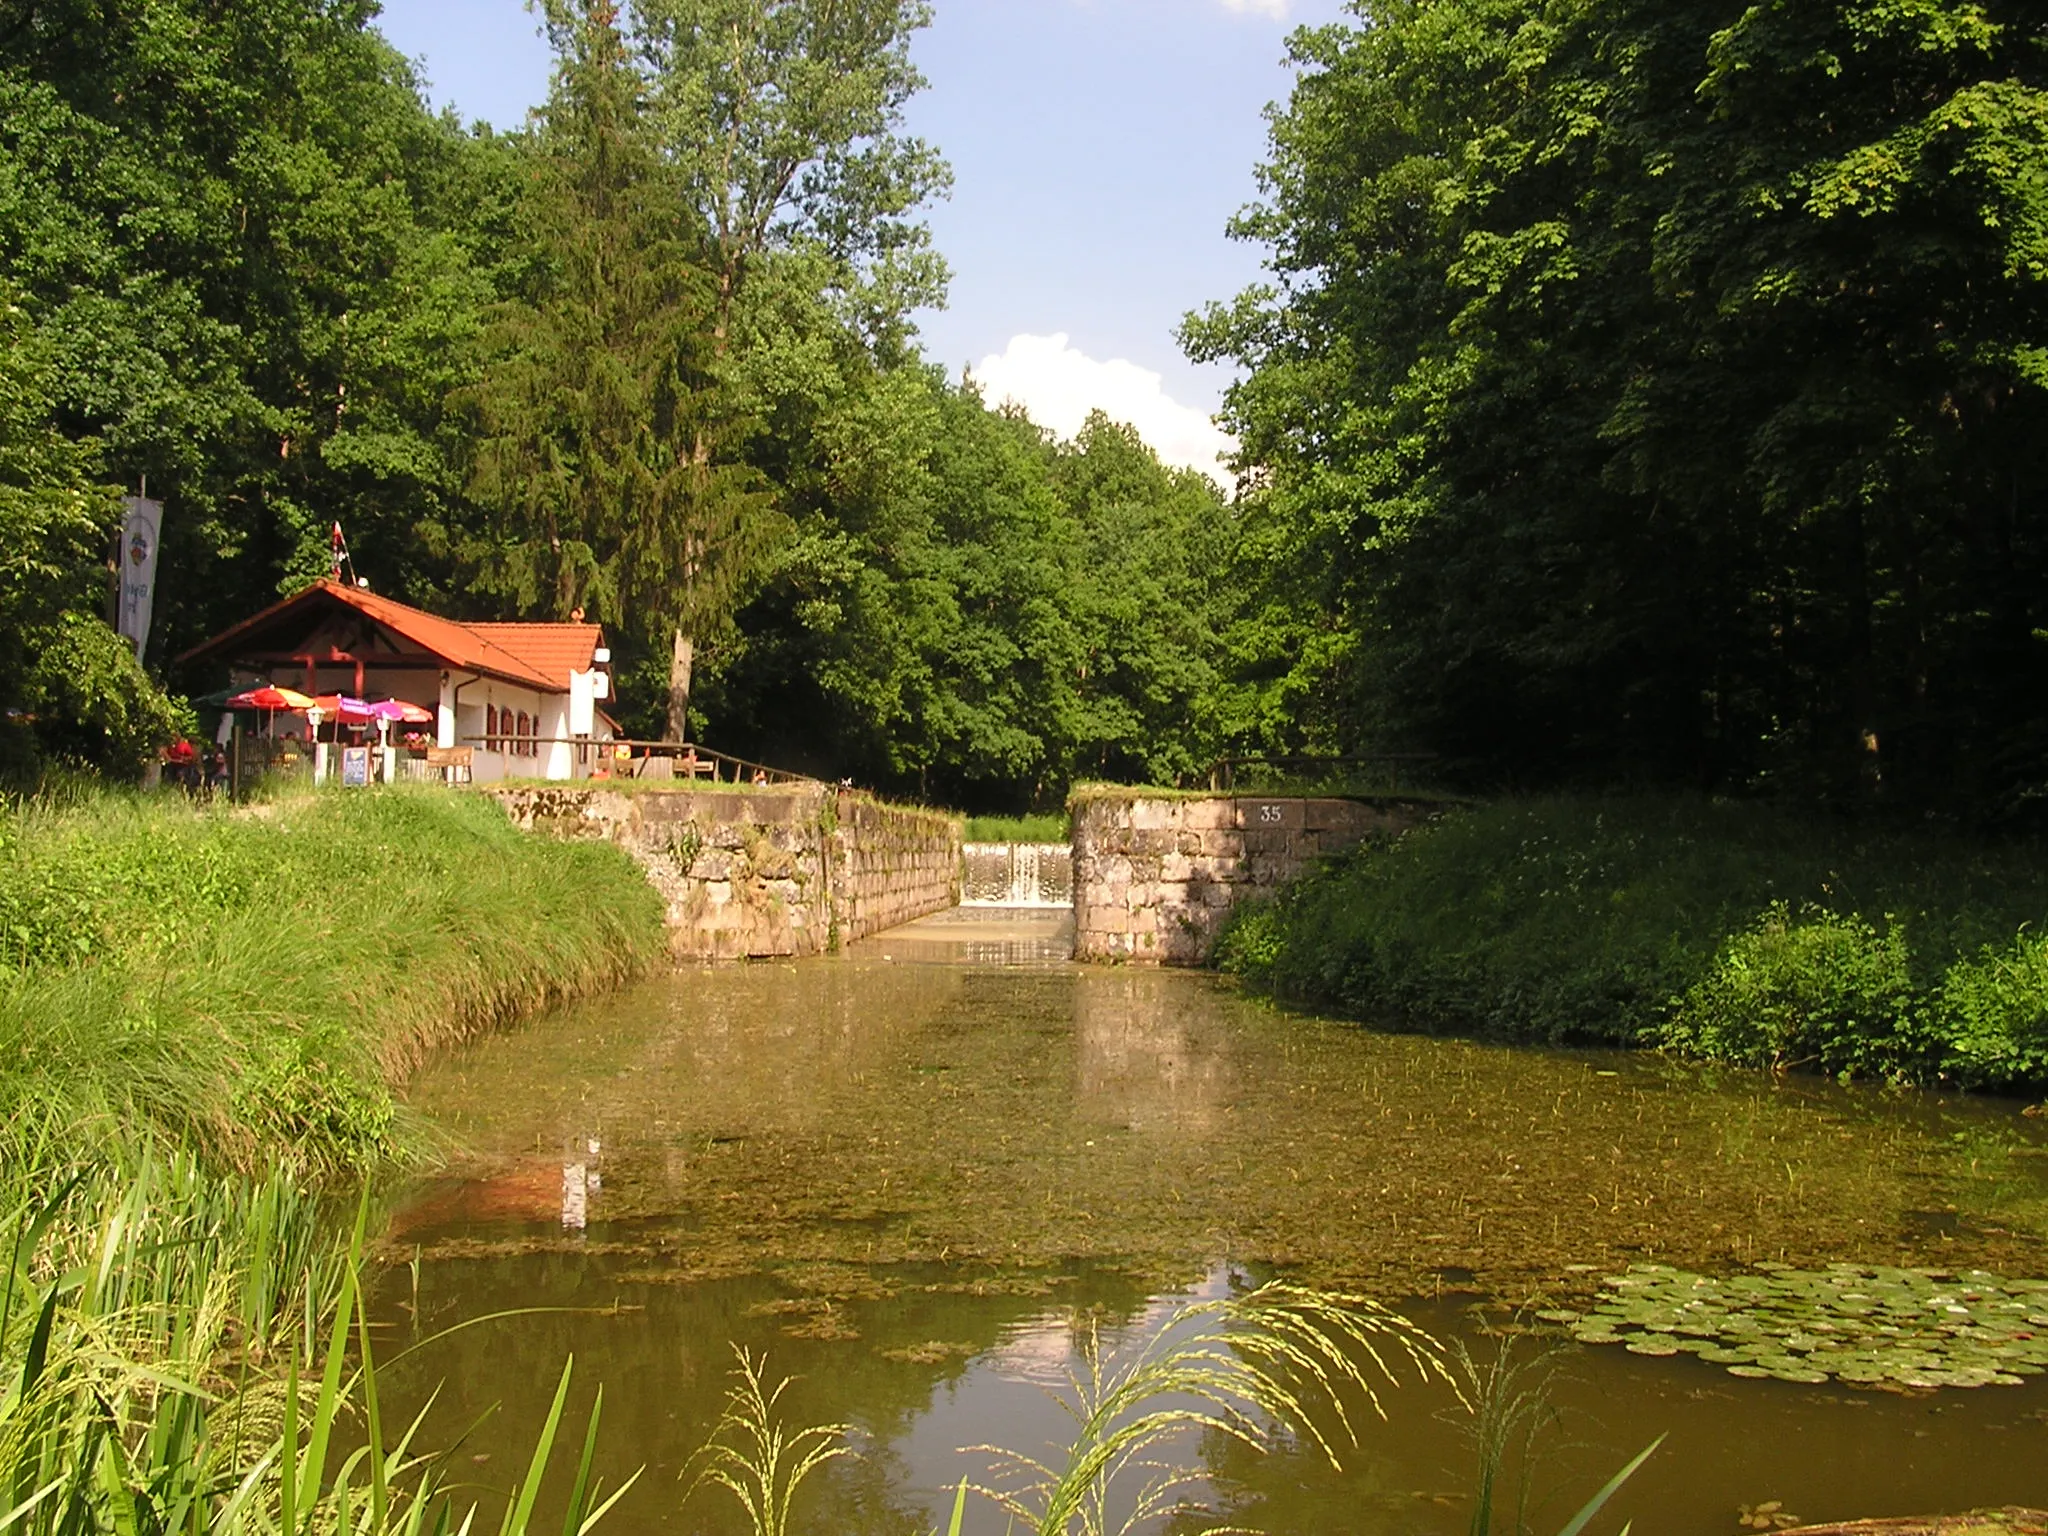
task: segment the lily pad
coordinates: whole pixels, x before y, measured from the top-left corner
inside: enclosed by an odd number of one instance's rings
[[[1884,1389],[2010,1385],[2048,1370],[2048,1331],[2037,1296],[2048,1293],[2048,1282],[2007,1280],[1994,1275],[1841,1264],[1805,1271],[1773,1263],[1746,1274],[1715,1278],[1656,1265],[1638,1265],[1603,1282],[1609,1291],[1584,1315],[1561,1311],[1542,1315],[1569,1324],[1574,1337],[1587,1344],[1619,1343],[1635,1353],[1656,1358],[1689,1352],[1744,1377],[1771,1377],[1811,1384],[1827,1381]]]

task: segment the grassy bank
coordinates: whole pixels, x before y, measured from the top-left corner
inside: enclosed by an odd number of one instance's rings
[[[1070,833],[1067,817],[1062,813],[1036,813],[1016,816],[967,816],[962,818],[963,843],[1062,843],[1068,840]]]
[[[130,1158],[138,1141],[179,1149],[213,1170],[358,1170],[403,1154],[420,1139],[392,1091],[424,1052],[535,1007],[617,982],[660,953],[660,903],[625,856],[603,846],[558,843],[522,835],[484,798],[429,790],[315,794],[243,809],[199,809],[174,796],[89,795],[66,804],[18,804],[0,813],[0,1110],[9,1170]]]
[[[2048,899],[2048,852],[2033,844],[1990,845],[1950,834],[1816,821],[1753,805],[1672,799],[1548,800],[1509,801],[1460,811],[1389,846],[1361,849],[1298,882],[1276,902],[1243,910],[1222,937],[1218,963],[1282,998],[1393,1025],[1521,1042],[1656,1045],[1712,1060],[2028,1091],[2048,1083]]]

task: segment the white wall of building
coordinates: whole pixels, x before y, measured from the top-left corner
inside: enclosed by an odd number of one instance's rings
[[[444,747],[471,746],[474,782],[493,782],[508,778],[572,779],[586,777],[602,757],[595,748],[583,749],[571,729],[571,696],[567,693],[547,693],[470,673],[449,672],[440,686],[436,744]],[[608,739],[611,733],[599,717],[591,739]],[[516,726],[522,711],[530,722],[526,738],[517,737]],[[496,734],[491,733],[492,711],[499,717]]]

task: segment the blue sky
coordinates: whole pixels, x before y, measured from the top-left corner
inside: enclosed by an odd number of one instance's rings
[[[1070,433],[1091,403],[1134,421],[1165,457],[1206,467],[1221,441],[1206,421],[1229,378],[1220,368],[1199,368],[1182,358],[1171,336],[1182,313],[1258,279],[1260,252],[1225,238],[1224,221],[1255,194],[1254,169],[1264,152],[1263,106],[1286,95],[1291,77],[1281,64],[1286,33],[1296,24],[1339,19],[1341,0],[936,0],[937,22],[917,40],[916,56],[931,85],[910,107],[909,129],[938,145],[955,167],[953,196],[930,211],[935,240],[954,270],[950,307],[919,319],[929,353],[953,372],[970,363],[991,394],[1018,397],[1042,424]],[[521,0],[385,0],[381,28],[402,51],[422,61],[434,102],[509,127],[545,95],[550,59]]]

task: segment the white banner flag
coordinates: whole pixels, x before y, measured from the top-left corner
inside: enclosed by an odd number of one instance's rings
[[[121,569],[117,632],[133,642],[138,663],[142,659],[151,622],[162,508],[161,502],[140,497],[126,497],[120,548]]]

